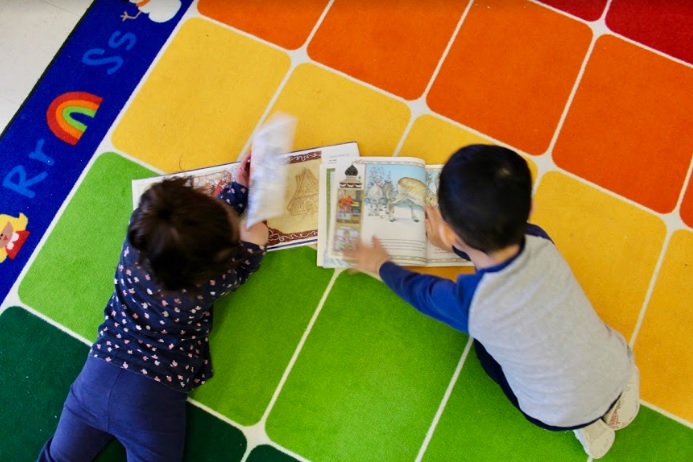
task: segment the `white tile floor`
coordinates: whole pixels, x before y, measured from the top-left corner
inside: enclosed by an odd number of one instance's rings
[[[58,50],[93,0],[0,0],[0,133],[4,130]]]

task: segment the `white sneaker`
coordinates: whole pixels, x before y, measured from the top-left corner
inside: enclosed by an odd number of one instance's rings
[[[602,458],[609,450],[613,444],[615,439],[615,431],[611,428],[603,421],[600,419],[589,425],[574,431],[575,437],[579,440],[588,456],[597,459]]]
[[[634,420],[639,410],[640,405],[639,394],[639,371],[636,366],[624,390],[619,398],[612,408],[601,418],[610,427],[615,430],[619,430],[625,427]]]

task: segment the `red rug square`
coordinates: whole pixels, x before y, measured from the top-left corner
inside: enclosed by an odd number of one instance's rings
[[[606,22],[611,30],[624,36],[689,63],[693,63],[693,10],[693,0],[668,0],[664,2],[648,0],[613,0],[607,13]]]

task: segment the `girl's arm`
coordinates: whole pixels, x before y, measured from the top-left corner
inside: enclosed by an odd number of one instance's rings
[[[248,199],[248,191],[250,171],[251,152],[247,152],[241,159],[234,173],[234,180],[224,188],[218,197],[228,204],[240,215],[247,209]]]

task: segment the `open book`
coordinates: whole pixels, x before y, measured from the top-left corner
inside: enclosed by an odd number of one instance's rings
[[[362,157],[345,162],[341,161],[333,165],[322,165],[320,173],[320,212],[318,229],[318,265],[325,267],[346,267],[350,265],[342,252],[358,240],[370,244],[372,236],[377,236],[394,262],[408,266],[469,266],[473,264],[451,252],[443,250],[431,244],[426,236],[424,205],[437,205],[436,194],[441,165],[425,165],[424,160],[408,157]]]
[[[268,250],[272,250],[316,243],[318,234],[318,181],[320,165],[334,163],[341,158],[356,158],[360,155],[356,141],[340,144],[295,151],[285,155],[286,178],[284,190],[274,196],[264,195],[263,200],[271,202],[266,207],[276,208],[278,202],[284,212],[280,215],[267,219],[269,234]],[[164,178],[178,176],[189,177],[193,186],[212,196],[216,197],[233,178],[238,162],[225,164],[132,181],[133,203],[136,208],[141,196],[151,184],[158,182]],[[265,207],[262,202],[256,202],[255,207]],[[252,163],[257,160],[253,157]]]

